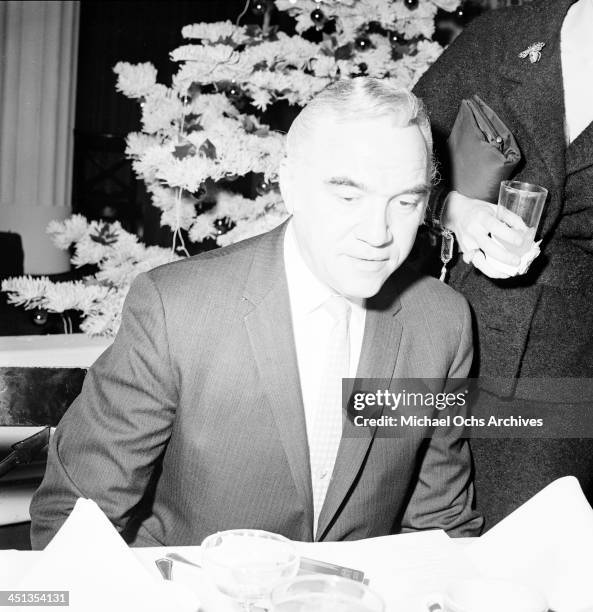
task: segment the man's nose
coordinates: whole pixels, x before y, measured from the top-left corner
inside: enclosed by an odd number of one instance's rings
[[[387,218],[387,211],[385,206],[375,206],[362,212],[356,228],[356,237],[360,240],[365,242],[371,246],[376,247],[384,246],[392,240],[392,236]]]

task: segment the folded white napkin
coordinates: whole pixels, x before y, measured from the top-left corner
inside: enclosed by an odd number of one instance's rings
[[[38,560],[16,587],[21,590],[66,590],[70,592],[70,611],[96,612],[137,610],[144,612],[197,612],[200,603],[181,586],[166,582],[149,573],[94,501],[80,498],[66,521],[45,549]]]
[[[477,265],[484,273],[493,278],[508,278],[520,275],[525,274],[534,260],[540,253],[540,241],[532,243],[530,250],[525,253],[518,264],[514,266],[503,263],[486,255],[478,249],[473,250],[463,254],[464,261]]]
[[[486,577],[518,581],[533,585],[546,595],[550,608],[562,612],[579,612],[593,608],[593,586],[592,582],[593,554],[593,510],[587,501],[577,479],[573,477],[564,477],[553,482],[468,547],[467,552],[481,573]]]

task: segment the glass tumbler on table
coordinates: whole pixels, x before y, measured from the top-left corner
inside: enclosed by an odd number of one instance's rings
[[[215,533],[207,537],[201,544],[203,567],[209,574],[220,591],[240,603],[243,610],[252,610],[254,605],[267,606],[271,592],[276,585],[296,575],[299,565],[299,557],[294,544],[288,539],[280,535],[260,530],[244,529],[237,529]]]
[[[385,612],[385,605],[380,596],[375,593],[362,583],[341,577],[322,575],[302,575],[278,586],[272,593],[272,603],[271,612]]]
[[[511,252],[520,257],[529,251],[534,240],[548,192],[546,188],[528,183],[516,181],[502,181],[500,187],[496,218],[513,228],[519,230],[522,236],[522,241],[520,245],[511,244],[499,238],[496,239]]]

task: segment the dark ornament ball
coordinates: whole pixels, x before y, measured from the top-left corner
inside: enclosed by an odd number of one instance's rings
[[[256,15],[262,15],[265,13],[266,9],[266,2],[262,0],[254,0],[256,1],[252,2],[251,9],[252,13]]]
[[[229,231],[234,228],[235,224],[229,217],[222,217],[224,218],[219,218],[215,220],[213,224],[215,228],[217,235],[221,235],[225,234]]]
[[[369,49],[371,47],[371,43],[370,39],[364,36],[361,36],[355,39],[355,45],[358,51],[365,51]]]
[[[256,191],[259,195],[263,195],[269,193],[275,189],[275,183],[263,179],[257,182]]]
[[[392,31],[388,33],[388,38],[391,45],[399,45],[403,43],[404,41],[403,36],[398,32]]]
[[[404,3],[406,7],[410,10],[414,10],[418,7],[419,3],[419,0],[404,0]]]
[[[455,16],[458,20],[462,20],[465,16],[465,11],[463,5],[461,5],[456,9],[454,14]]]
[[[48,312],[42,309],[36,309],[33,313],[32,320],[35,325],[42,326],[46,324],[48,320]]]
[[[234,84],[231,84],[227,91],[227,94],[229,98],[233,101],[237,101],[238,100],[242,97],[243,93],[241,89],[238,85]]]
[[[317,8],[311,12],[310,16],[312,21],[319,27],[324,25],[327,20],[326,16],[325,15],[321,9]]]

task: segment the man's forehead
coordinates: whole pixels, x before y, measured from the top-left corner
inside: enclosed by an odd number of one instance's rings
[[[426,151],[426,144],[419,128],[415,125],[399,126],[388,117],[369,120],[365,119],[356,122],[351,120],[335,121],[318,125],[308,133],[302,135],[302,148],[312,155],[326,155],[331,151],[331,156],[366,156],[379,155],[383,153],[392,155],[400,153],[404,157],[409,155],[420,156]]]
[[[358,168],[367,172],[375,170],[379,172],[391,171],[398,167],[410,172],[425,170],[429,162],[426,144],[418,126],[396,127],[389,129],[379,129],[375,126],[368,130],[364,124],[355,126],[351,125],[349,130],[328,130],[316,133],[310,147],[306,151],[305,159],[320,169],[337,175],[355,173]]]

